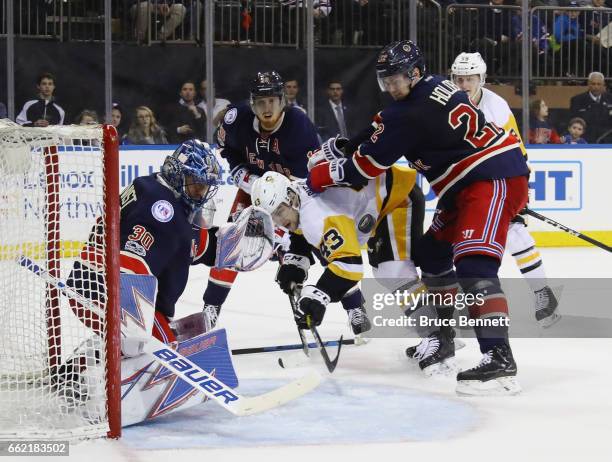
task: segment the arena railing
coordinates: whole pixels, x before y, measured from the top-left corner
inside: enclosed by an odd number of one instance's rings
[[[586,79],[589,73],[593,71],[600,71],[609,79],[611,68],[610,62],[612,39],[612,25],[608,26],[612,21],[612,9],[604,8],[580,7],[534,7],[530,13],[532,28],[532,35],[531,78],[541,80],[550,80],[561,81]]]
[[[493,79],[506,80],[521,79],[521,44],[517,37],[517,25],[521,25],[521,8],[517,6],[499,5],[463,4],[452,4],[447,6],[445,11],[444,62],[448,71],[454,59],[460,52],[480,52],[488,67],[488,76]]]
[[[305,47],[307,34],[306,30],[308,9],[306,0],[214,0],[214,41],[218,44]],[[407,0],[329,0],[329,4],[322,1],[314,14],[314,29],[315,47],[340,47],[379,48],[392,41],[408,37],[409,6]],[[202,44],[204,40],[204,0],[184,0],[167,12],[162,9],[163,0],[112,0],[112,32],[114,41],[135,42],[145,45],[167,42],[191,44]],[[15,18],[14,35],[24,38],[53,39],[63,41],[104,41],[104,0],[14,0]],[[417,11],[418,17],[419,41],[425,44],[425,51],[438,55],[435,67],[439,67],[441,60],[436,50],[440,49],[442,38],[442,9],[436,0],[421,0]],[[0,34],[5,34],[5,18],[6,0],[0,0]]]

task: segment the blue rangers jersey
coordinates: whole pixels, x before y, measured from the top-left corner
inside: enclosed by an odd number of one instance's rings
[[[303,111],[294,107],[285,108],[282,114],[277,128],[270,133],[261,131],[258,120],[247,103],[230,106],[216,134],[217,142],[222,149],[221,155],[228,160],[231,170],[241,165],[246,166],[250,174],[254,174],[260,176],[267,171],[276,171],[290,178],[305,178],[307,174],[307,155],[319,147],[318,137],[314,126]]]
[[[214,262],[216,242],[209,242],[215,239],[215,230],[196,229],[188,220],[188,210],[182,201],[167,187],[161,183],[156,174],[138,178],[121,193],[121,213],[120,236],[121,249],[120,258],[122,272],[141,274],[152,274],[158,278],[158,293],[155,308],[171,319],[174,315],[174,306],[186,286],[190,264],[202,262],[212,266]]]
[[[376,116],[371,135],[360,145],[350,161],[345,164],[345,178],[352,183],[363,183],[363,178],[370,179],[376,177],[403,156],[420,172],[424,175],[440,199],[440,204],[452,205],[452,195],[468,184],[481,180],[516,177],[530,174],[521,150],[520,141],[515,135],[492,123],[487,123],[484,115],[470,100],[467,94],[443,77],[430,75],[418,82],[405,99],[396,101]]]
[[[169,318],[174,316],[175,304],[187,285],[190,264],[203,263],[213,267],[216,247],[216,227],[209,230],[193,227],[188,220],[188,212],[183,202],[158,178],[158,173],[147,176],[136,178],[133,183],[124,189],[121,194],[120,237],[120,270],[124,273],[154,275],[158,281],[158,289],[155,309]],[[100,220],[94,227],[86,245],[75,263],[67,283],[89,299],[104,296],[103,265],[104,243]]]

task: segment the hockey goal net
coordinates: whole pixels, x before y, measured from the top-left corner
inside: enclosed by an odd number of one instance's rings
[[[116,130],[110,126],[58,126],[42,128],[22,127],[7,120],[0,120],[0,439],[76,439],[103,436],[118,437],[120,433],[119,323],[118,288],[119,215],[118,194],[118,145]],[[75,310],[67,293],[61,290],[91,233],[95,233],[97,268],[99,272],[99,284],[88,288],[98,303],[97,327],[94,332],[86,317],[88,312]]]

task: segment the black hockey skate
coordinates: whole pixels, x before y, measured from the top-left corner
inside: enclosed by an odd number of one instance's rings
[[[457,376],[457,393],[461,395],[514,395],[520,392],[521,388],[516,379],[517,367],[513,357],[511,349],[508,345],[499,345],[484,354],[480,362],[476,367],[460,372]]]
[[[545,328],[550,327],[562,317],[556,312],[558,306],[558,302],[552,290],[549,286],[545,286],[542,290],[535,291],[536,303],[536,311],[535,315],[536,319],[541,326]]]
[[[427,377],[436,374],[443,374],[445,375],[457,369],[454,362],[455,348],[454,340],[455,334],[454,328],[444,327],[440,330],[423,339],[418,345],[408,348],[406,351],[407,356],[417,361],[420,368]]]
[[[368,318],[366,311],[363,306],[347,310],[347,316],[348,314],[349,323],[353,333],[356,335],[359,335],[366,332],[370,330],[372,326]]]

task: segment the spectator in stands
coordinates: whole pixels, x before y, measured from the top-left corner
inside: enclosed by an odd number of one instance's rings
[[[182,23],[185,17],[187,10],[184,1],[163,0],[147,1],[135,0],[131,9],[131,15],[135,22],[135,32],[136,38],[139,43],[145,42],[147,38],[147,32],[151,23],[163,18],[163,23],[159,31],[158,39],[164,41],[174,36],[176,30]]]
[[[384,3],[379,0],[337,0],[333,3],[333,7],[330,17],[330,21],[335,27],[333,42],[336,45],[361,45],[366,44],[370,45],[381,44],[388,42],[382,36],[383,31],[379,29],[378,25],[383,16]],[[377,37],[380,33],[381,37]]]
[[[532,21],[531,27],[532,39],[532,45],[535,52],[539,55],[545,54],[549,47],[549,39],[550,35],[545,22],[541,16],[537,14],[531,15]],[[510,30],[511,39],[516,42],[522,42],[523,37],[522,22],[522,10],[512,10],[512,14]],[[517,6],[522,6],[522,0],[514,0]]]
[[[605,79],[603,74],[599,72],[591,72],[588,77],[588,91],[584,93],[572,97],[570,101],[570,113],[572,117],[579,117],[585,120],[587,127],[585,138],[589,143],[597,143],[599,138],[605,133],[612,128],[612,96],[606,90]]]
[[[563,10],[559,12],[553,26],[553,35],[556,45],[560,46],[560,50],[561,55],[560,59],[564,66],[563,70],[568,77],[572,77],[583,72],[584,60],[584,54],[586,35],[579,20],[580,10],[577,9],[573,10]],[[580,8],[576,1],[570,1],[568,7]]]
[[[216,98],[216,90],[213,86],[213,126],[218,126],[222,119],[225,113],[226,108],[231,104],[229,100],[221,98]],[[205,116],[208,117],[207,109],[207,105],[206,94],[208,85],[206,78],[200,82],[200,94],[201,100],[197,106],[202,109]]]
[[[185,81],[181,87],[179,101],[168,108],[163,119],[169,131],[168,134],[170,143],[179,144],[191,138],[205,139],[206,130],[206,116],[204,110],[196,105],[196,89],[194,81]]]
[[[82,110],[76,118],[74,122],[78,125],[94,125],[99,123],[98,115],[96,111],[87,109]]]
[[[586,123],[583,118],[576,117],[571,119],[568,125],[568,133],[561,137],[562,143],[567,144],[585,144],[588,142],[582,137],[586,129]]]
[[[534,144],[557,144],[561,143],[561,139],[556,131],[548,121],[548,107],[543,99],[536,99],[530,103],[530,120],[529,143]]]
[[[0,119],[3,119],[8,117],[7,108],[5,104],[1,102],[0,103]]]
[[[134,117],[132,123],[128,132],[121,143],[126,144],[141,144],[145,145],[160,144],[168,144],[164,129],[158,125],[154,114],[152,110],[145,106],[140,106],[136,108]]]
[[[125,132],[125,128],[126,121],[123,115],[124,111],[123,110],[118,103],[113,103],[111,114],[111,124],[116,128],[119,138],[123,138]]]
[[[510,40],[511,10],[500,8],[493,8],[496,6],[502,6],[505,0],[491,0],[489,4],[493,7],[479,10],[478,19],[478,28],[480,36],[477,42],[476,47],[483,56],[484,61],[488,63],[492,74],[496,75],[504,72],[501,65],[511,64],[511,60],[507,58],[511,44]]]
[[[51,74],[46,72],[39,75],[37,81],[38,97],[25,103],[20,113],[17,115],[16,122],[21,125],[26,126],[45,127],[51,125],[63,125],[65,116],[65,110],[55,102],[54,93],[56,86],[56,82],[55,77]]]
[[[327,88],[327,100],[318,108],[317,115],[318,128],[319,134],[323,140],[338,135],[349,138],[353,135],[356,128],[353,123],[353,110],[343,101],[343,86],[339,79],[334,79],[329,81]]]
[[[307,0],[279,0],[281,8],[287,8],[287,12],[281,14],[282,20],[282,35],[281,40],[285,43],[290,43],[296,40],[296,29],[297,25],[295,8],[307,8]],[[329,15],[332,10],[332,0],[313,0],[314,34],[315,43],[320,43]],[[300,35],[305,36],[305,26],[304,15],[300,15],[301,28]]]
[[[306,112],[304,108],[298,100],[299,88],[299,83],[297,79],[286,80],[284,86],[286,105],[289,107],[294,106],[299,108]]]

